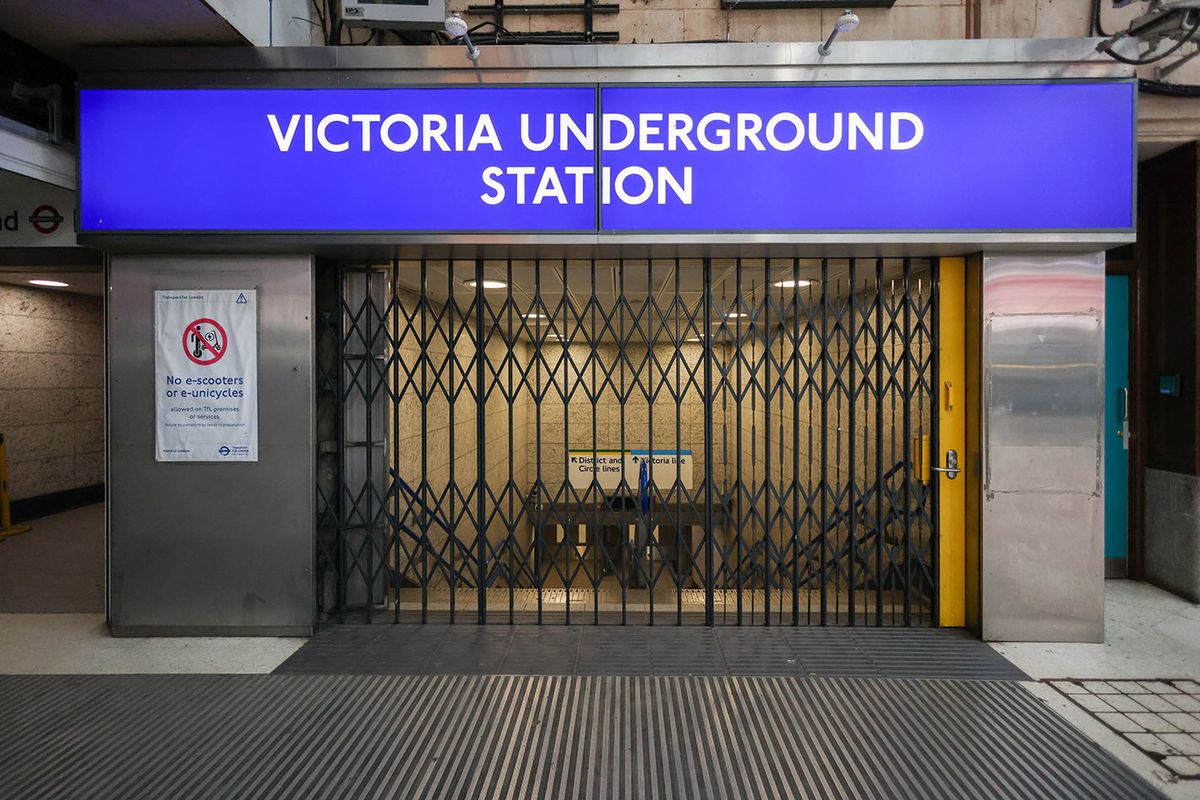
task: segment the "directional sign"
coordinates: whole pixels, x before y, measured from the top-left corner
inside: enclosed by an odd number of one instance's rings
[[[585,490],[591,487],[595,478],[603,492],[612,492],[619,488],[625,463],[626,452],[621,450],[603,450],[582,449],[568,451],[568,484],[576,490]]]
[[[568,482],[575,490],[585,490],[591,487],[594,479],[602,491],[610,493],[620,488],[623,476],[630,492],[636,491],[642,462],[650,464],[649,476],[660,490],[667,491],[679,479],[683,488],[688,489],[692,488],[693,472],[692,450],[658,449],[651,451],[644,449],[620,450],[596,449],[574,449],[568,451]]]

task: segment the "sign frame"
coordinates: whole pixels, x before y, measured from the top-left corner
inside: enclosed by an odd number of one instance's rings
[[[529,88],[589,88],[595,93],[597,114],[601,112],[603,90],[611,88],[750,87],[922,86],[937,85],[959,86],[1035,84],[1124,84],[1130,87],[1130,218],[1128,227],[1084,228],[846,228],[685,229],[603,230],[598,223],[594,230],[554,229],[499,231],[491,229],[334,229],[330,230],[286,229],[117,229],[80,227],[86,242],[109,243],[127,236],[129,241],[181,235],[242,243],[254,236],[265,245],[272,239],[304,237],[310,242],[351,243],[477,243],[486,246],[510,244],[603,245],[607,243],[657,246],[669,241],[678,244],[766,244],[914,242],[975,242],[995,247],[997,243],[1024,242],[1070,243],[1077,242],[1110,243],[1132,241],[1137,218],[1136,131],[1137,97],[1135,79],[1126,78],[1070,76],[1058,79],[1037,78],[841,81],[750,81],[669,83],[661,82],[533,82],[520,85]],[[469,84],[425,82],[400,85],[396,88],[467,89]],[[189,87],[202,88],[272,89],[285,87],[260,85],[249,87]],[[593,149],[597,174],[604,151],[597,147]],[[80,198],[86,193],[80,157]],[[598,218],[604,205],[596,197],[594,204]],[[352,84],[338,89],[368,88]],[[169,88],[158,86],[120,88]]]

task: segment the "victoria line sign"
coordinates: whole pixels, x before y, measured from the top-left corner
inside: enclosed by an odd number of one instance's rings
[[[84,232],[187,231],[238,232],[500,232],[553,233],[1127,230],[1133,228],[1134,87],[1131,82],[1090,82],[827,85],[523,86],[356,89],[85,89],[80,92],[80,220]]]

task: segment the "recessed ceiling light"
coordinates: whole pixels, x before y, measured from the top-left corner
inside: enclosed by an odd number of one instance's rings
[[[779,288],[801,288],[806,287],[812,284],[812,281],[807,279],[783,279],[773,283],[773,286]]]
[[[493,279],[483,279],[481,283],[484,290],[494,289],[504,289],[509,285],[504,281]],[[474,279],[466,281],[466,285],[472,288],[476,288],[477,281]]]
[[[548,316],[539,312],[529,312],[522,315],[525,319],[534,319],[539,320],[548,319]]]
[[[749,314],[745,312],[735,311],[729,311],[724,315],[727,319],[744,318],[749,316]]]
[[[60,288],[69,287],[68,283],[60,281],[43,279],[33,279],[28,281],[28,283],[36,286]]]
[[[684,340],[685,342],[690,343],[701,343],[705,340],[700,337],[689,337]]]

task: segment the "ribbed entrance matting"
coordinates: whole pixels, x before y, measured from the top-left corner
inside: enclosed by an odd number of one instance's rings
[[[634,675],[697,675],[720,676],[755,675],[1026,680],[1028,676],[988,645],[961,629],[792,627],[617,626],[383,625],[331,625],[322,629],[275,671],[288,673],[405,674]]]
[[[886,798],[1146,798],[1162,796],[1016,684],[1007,682],[763,677],[266,676],[0,676],[0,798],[328,798]]]

